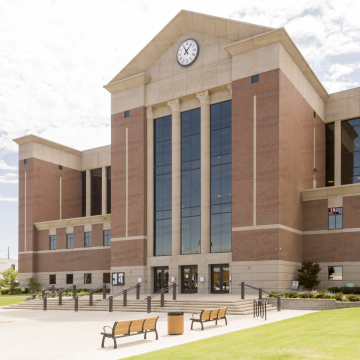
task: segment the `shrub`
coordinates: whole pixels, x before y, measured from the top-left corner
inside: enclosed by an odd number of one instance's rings
[[[339,287],[331,287],[326,290],[329,291],[333,293],[337,293],[341,291]]]
[[[296,280],[299,281],[299,285],[306,290],[311,290],[315,288],[320,284],[320,280],[318,279],[318,275],[321,270],[321,269],[318,263],[308,262],[303,262],[301,268],[298,269],[298,272]]]
[[[360,296],[352,294],[348,294],[350,295],[347,295],[347,300],[352,302],[356,301],[360,301]]]
[[[8,295],[10,290],[11,289],[5,289],[1,290],[1,295]]]
[[[296,298],[298,297],[298,293],[294,291],[286,291],[284,294],[286,298]]]
[[[325,294],[323,292],[319,292],[315,294],[315,298],[321,299],[324,298]]]
[[[302,298],[312,298],[316,296],[310,291],[304,291],[306,292],[299,293],[299,297]]]
[[[41,285],[37,280],[36,278],[32,277],[28,279],[28,287],[31,293],[35,293],[40,291],[41,289]]]
[[[276,297],[276,295],[285,296],[284,293],[285,292],[277,291],[271,291],[271,293],[267,296],[270,297]]]
[[[339,292],[342,292],[344,294],[351,294],[358,295],[360,294],[359,287],[343,287],[341,288],[340,288]]]
[[[343,295],[340,291],[340,293],[336,293],[335,296],[336,301],[343,301]]]

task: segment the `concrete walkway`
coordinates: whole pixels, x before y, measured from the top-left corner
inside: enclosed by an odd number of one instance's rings
[[[254,318],[250,315],[240,316],[232,315],[228,316],[228,326],[225,326],[223,319],[217,326],[211,322],[204,325],[205,330],[201,331],[201,324],[194,324],[194,330],[190,331],[190,314],[185,314],[185,331],[183,335],[172,336],[167,334],[167,314],[130,313],[126,312],[116,313],[88,311],[77,312],[57,311],[15,310],[0,309],[0,334],[1,344],[6,345],[1,347],[1,358],[6,359],[36,360],[47,359],[81,359],[94,360],[105,359],[114,360],[170,347],[231,332],[295,317],[314,312],[312,311],[284,310],[280,312],[274,311],[268,313],[268,318],[266,322],[262,319]],[[158,326],[159,340],[155,341],[155,333],[148,334],[148,339],[144,340],[142,335],[134,336],[123,339],[118,339],[118,348],[113,350],[113,341],[108,339],[105,342],[105,348],[101,348],[102,337],[100,334],[104,325],[112,326],[115,320],[119,321],[124,320],[136,319],[159,315]]]

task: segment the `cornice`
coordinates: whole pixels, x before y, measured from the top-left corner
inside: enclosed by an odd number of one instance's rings
[[[360,184],[352,184],[348,185],[344,185],[340,186],[318,188],[316,189],[302,190],[301,193],[302,199],[303,201],[330,198],[328,197],[343,196],[360,195]]]

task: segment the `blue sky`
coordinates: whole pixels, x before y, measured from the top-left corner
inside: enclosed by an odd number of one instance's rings
[[[7,256],[7,247],[10,246],[10,256],[17,259],[18,227],[17,197],[18,193],[18,172],[17,146],[12,139],[29,134],[34,134],[80,150],[110,144],[110,94],[101,87],[114,77],[181,9],[233,19],[276,28],[282,27],[286,29],[329,93],[360,86],[360,1],[267,1],[253,0],[249,2],[234,0],[221,2],[197,0],[176,2],[168,1],[109,0],[105,1],[37,0],[0,0],[0,230],[0,258]]]

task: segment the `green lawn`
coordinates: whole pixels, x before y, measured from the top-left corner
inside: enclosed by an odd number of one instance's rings
[[[15,304],[22,302],[26,301],[24,300],[30,295],[21,296],[23,295],[3,295],[1,296],[0,297],[0,306],[5,306]]]
[[[329,310],[310,314],[274,323],[194,342],[142,355],[128,358],[145,360],[156,359],[169,359],[173,360],[198,359],[244,359],[255,360],[262,359],[271,360],[294,359],[298,360],[307,359],[360,359],[360,307],[351,309]],[[166,341],[164,338],[158,341]]]

